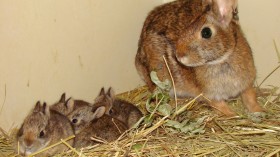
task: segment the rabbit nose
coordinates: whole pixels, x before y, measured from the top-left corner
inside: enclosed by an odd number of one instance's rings
[[[188,62],[189,58],[188,60],[189,56],[188,54],[183,52],[178,51],[177,50],[176,55],[177,60],[183,64],[188,63]]]
[[[33,140],[31,139],[25,139],[24,141],[24,145],[28,148],[27,149],[31,147],[32,147],[33,143]]]
[[[187,57],[188,55],[189,54],[185,52],[189,51],[185,48],[183,49],[182,47],[181,49],[177,49],[175,55],[176,53],[176,57],[179,59],[180,58]]]
[[[188,57],[188,54],[184,52],[179,53],[181,52],[177,52],[176,55],[176,57],[178,60],[182,58]]]

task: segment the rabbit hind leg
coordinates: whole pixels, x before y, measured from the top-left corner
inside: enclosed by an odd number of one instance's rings
[[[231,110],[228,105],[225,101],[217,101],[213,100],[210,102],[210,106],[217,110],[226,116],[230,117],[232,116],[236,116],[236,113]]]
[[[257,102],[255,89],[252,87],[247,88],[246,90],[241,93],[241,97],[244,104],[247,108],[249,112],[264,112],[264,109],[260,106],[258,102]]]

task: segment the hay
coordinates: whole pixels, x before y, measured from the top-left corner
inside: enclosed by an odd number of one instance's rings
[[[254,118],[247,115],[240,99],[236,99],[230,100],[229,104],[232,109],[238,113],[239,117],[227,118],[221,117],[206,104],[194,102],[193,99],[187,100],[178,100],[178,107],[180,114],[172,119],[181,122],[185,119],[189,119],[188,124],[196,124],[196,120],[203,117],[200,127],[205,133],[184,133],[178,129],[175,129],[166,125],[171,118],[168,116],[163,116],[156,112],[153,113],[151,124],[143,122],[139,127],[130,130],[126,132],[117,140],[111,143],[105,142],[75,151],[71,150],[55,155],[56,157],[69,156],[129,156],[133,157],[152,156],[166,157],[173,156],[214,156],[226,156],[241,157],[246,156],[259,157],[263,156],[270,157],[280,154],[280,95],[276,92],[278,88],[273,87],[265,89],[258,89],[258,100],[263,107],[267,110],[267,114],[260,124],[255,122]],[[145,114],[149,114],[146,109],[146,103],[151,94],[146,87],[141,87],[134,90],[118,95],[119,98],[129,101],[137,105]],[[12,135],[6,135],[2,132],[0,135],[0,156],[17,156],[12,147]],[[176,104],[172,99],[170,103],[174,109]],[[188,111],[181,112],[182,107]]]

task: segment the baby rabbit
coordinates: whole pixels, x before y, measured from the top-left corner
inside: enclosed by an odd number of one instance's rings
[[[74,131],[70,121],[64,116],[54,110],[50,110],[46,103],[42,105],[38,101],[35,107],[31,112],[25,119],[22,125],[17,134],[17,141],[19,142],[20,154],[27,156],[42,149],[51,145],[57,142],[74,134]],[[41,153],[40,156],[49,156],[54,154],[60,151],[67,149],[67,147],[63,144],[62,144]],[[73,145],[73,140],[67,142],[71,145]]]
[[[102,88],[100,92],[98,97],[96,98],[94,103],[93,105],[94,107],[105,106],[106,108],[106,114],[114,118],[119,120],[125,124],[126,124],[127,127],[130,128],[143,116],[142,112],[135,106],[132,104],[123,100],[122,100],[115,98],[115,94],[112,88],[110,87],[106,94],[104,88]]]
[[[82,107],[86,106],[91,105],[91,104],[85,101],[81,100],[75,100],[71,98],[70,98],[67,100],[66,101],[65,94],[64,92],[61,96],[60,100],[56,103],[51,106],[51,109],[56,111],[64,115],[68,115],[69,114],[74,110],[80,107]]]
[[[98,142],[91,140],[91,137],[94,137],[110,142],[117,139],[127,128],[123,123],[106,115],[104,115],[105,113],[105,107],[103,106],[97,108],[93,108],[89,106],[87,106],[79,108],[71,113],[68,117],[72,123],[73,124],[76,136],[75,138],[75,142],[74,146],[77,148],[85,147],[94,144]]]
[[[151,11],[145,21],[139,41],[135,62],[136,67],[139,74],[148,86],[151,91],[156,87],[152,82],[150,76],[150,71],[156,71],[158,76],[162,81],[166,79],[171,80],[163,58],[165,56],[175,82],[177,96],[182,98],[189,97],[194,97],[202,93],[211,100],[210,105],[214,108],[229,116],[235,115],[235,113],[229,109],[225,101],[240,94],[244,104],[250,112],[259,112],[263,111],[257,101],[253,84],[256,76],[256,72],[251,49],[240,27],[236,10],[237,6],[237,0],[178,0],[158,7]],[[174,96],[175,91],[171,90],[169,95]]]
[[[81,131],[89,125],[92,120],[99,118],[103,116],[105,112],[105,107],[94,108],[96,109],[93,112],[93,107],[91,106],[85,106],[77,109],[72,112],[67,116],[68,118],[71,122],[73,126],[76,135],[77,134],[81,132]]]

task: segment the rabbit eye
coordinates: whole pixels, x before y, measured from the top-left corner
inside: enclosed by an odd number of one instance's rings
[[[41,138],[45,135],[44,131],[41,131],[39,135],[40,139]]]
[[[111,111],[110,109],[109,114],[112,115],[113,113],[112,109]]]
[[[76,119],[74,119],[73,118],[72,123],[74,123],[74,124],[78,122],[78,120]]]
[[[206,39],[208,39],[212,37],[212,32],[210,28],[208,27],[204,27],[206,28],[203,28],[201,32],[201,36]]]

